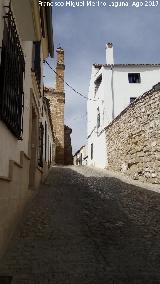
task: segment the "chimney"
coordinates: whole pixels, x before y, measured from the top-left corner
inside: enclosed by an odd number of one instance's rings
[[[107,43],[106,46],[106,63],[109,65],[113,65],[114,64],[113,51],[113,44],[111,43]]]

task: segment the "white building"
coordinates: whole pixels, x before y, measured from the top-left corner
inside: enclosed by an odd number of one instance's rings
[[[73,158],[74,165],[87,165],[87,161],[88,157],[87,152],[87,146],[85,145],[81,147],[75,154]]]
[[[55,136],[54,134],[52,120],[50,106],[50,101],[44,95],[41,108],[42,112],[41,115],[40,120],[39,143],[38,162],[39,167],[43,168],[43,172],[47,173],[48,169],[49,168],[51,164],[55,164],[55,146],[56,148],[55,141]]]
[[[88,117],[87,126],[88,148],[88,165],[104,168],[107,166],[107,152],[106,148],[104,128],[132,102],[136,98],[150,89],[159,81],[160,75],[160,64],[114,64],[113,51],[113,46],[111,42],[106,45],[106,64],[93,64],[89,89],[87,108]]]
[[[52,7],[40,7],[38,0],[31,1],[29,0],[1,0],[0,3],[0,207],[1,211],[0,218],[0,259],[4,252],[10,239],[27,203],[34,194],[36,189],[45,177],[54,155],[54,148],[51,153],[51,145],[54,145],[54,138],[51,131],[52,125],[49,119],[50,115],[49,110],[43,100],[43,60],[47,59],[49,56],[53,57],[54,49],[53,42]],[[45,146],[43,132],[43,128],[41,123],[46,124],[47,133],[46,142],[46,159],[40,155],[44,152]]]

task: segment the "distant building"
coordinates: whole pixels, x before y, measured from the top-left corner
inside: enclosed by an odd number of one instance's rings
[[[74,165],[87,165],[87,161],[88,157],[87,152],[87,148],[85,145],[81,147],[74,155],[73,159],[74,161]]]
[[[113,46],[111,42],[106,45],[106,64],[93,64],[92,69],[88,96],[87,109],[88,116],[87,120],[88,152],[88,165],[92,165],[103,168],[107,166],[107,156],[106,139],[104,129],[110,123],[131,103],[138,97],[150,89],[159,81],[160,75],[160,64],[114,64],[113,51]]]
[[[41,123],[43,130],[43,145],[40,149],[40,154],[42,149],[43,149],[42,161],[40,158],[40,164],[42,164],[42,167],[47,166],[48,168],[53,164],[55,164],[55,146],[56,148],[55,140],[55,136],[54,134],[52,120],[50,108],[50,101],[45,97],[43,97],[43,103],[42,108],[43,106],[42,113],[43,111],[42,116]]]

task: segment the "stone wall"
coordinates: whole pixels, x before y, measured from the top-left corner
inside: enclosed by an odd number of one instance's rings
[[[64,61],[64,50],[60,47],[56,49],[57,55],[56,76],[56,87],[55,89],[49,88],[45,88],[45,97],[47,97],[50,103],[50,107],[53,129],[53,130],[55,137],[56,150],[55,157],[55,163],[63,165],[64,164],[66,165],[73,164],[72,148],[71,143],[71,139],[70,134],[71,136],[72,131],[69,127],[64,125],[64,109],[65,103],[64,82],[64,72],[65,68]]]
[[[56,75],[56,88],[54,92],[54,109],[55,107],[53,114],[54,118],[52,120],[53,125],[55,125],[55,131],[56,145],[56,149],[55,162],[58,164],[64,164],[64,106],[65,102],[64,85],[64,72],[65,68],[64,61],[64,50],[60,47],[56,49],[57,54],[57,58]],[[52,110],[51,113],[52,115]]]
[[[64,164],[67,165],[72,165],[73,163],[72,149],[71,140],[71,136],[70,136],[72,132],[72,129],[65,125],[64,128]]]
[[[50,89],[45,88],[45,96],[49,99],[50,103],[51,116],[52,120],[53,130],[55,137],[56,148],[55,155],[55,160],[56,164],[64,164],[64,107],[65,103],[64,84],[64,72],[65,68],[64,61],[64,50],[61,48],[57,48],[56,53],[57,51],[57,55],[56,76],[56,87],[55,89],[49,88]]]
[[[152,88],[153,89],[138,98],[116,117],[112,123],[105,128],[106,135],[108,168],[117,171],[121,171],[135,179],[142,181],[146,181],[155,184],[160,183],[160,82]]]
[[[55,91],[53,94],[53,97],[50,99],[51,113],[53,128],[55,136],[56,147],[56,151],[55,162],[58,164],[63,164],[64,162],[64,95],[62,94],[57,94]]]
[[[64,51],[60,46],[59,49],[58,47],[56,51],[57,53],[57,58],[56,75],[56,91],[59,92],[64,93],[64,72],[65,68],[64,61]]]

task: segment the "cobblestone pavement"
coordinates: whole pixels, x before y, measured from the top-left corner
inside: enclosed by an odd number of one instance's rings
[[[9,249],[2,261],[0,267],[0,275],[12,276],[12,284],[46,284],[50,283],[61,284],[100,284],[143,283],[147,284],[160,283],[160,193],[148,190],[128,183],[114,177],[109,176],[106,172],[84,167],[54,167],[51,172],[45,184],[41,187],[39,192],[30,205],[23,221],[12,241]]]

